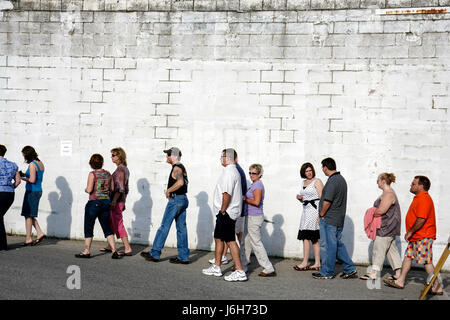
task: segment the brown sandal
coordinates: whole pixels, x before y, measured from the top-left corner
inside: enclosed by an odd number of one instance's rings
[[[320,267],[316,267],[308,266],[308,268],[307,266],[308,270],[320,271]]]
[[[396,284],[394,280],[385,279],[384,282],[387,286],[399,289],[404,289],[404,287],[402,287]]]
[[[309,267],[308,266],[304,267],[300,267],[297,265],[296,264],[293,268],[297,271],[308,271],[309,269]]]

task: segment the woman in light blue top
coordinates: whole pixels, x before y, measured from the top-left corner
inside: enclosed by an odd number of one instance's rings
[[[37,154],[34,148],[30,146],[26,146],[21,150],[25,161],[29,166],[25,174],[21,172],[22,180],[26,181],[26,189],[22,209],[22,213],[21,215],[25,217],[26,235],[24,246],[31,245],[38,245],[46,236],[41,229],[37,220],[39,202],[42,195],[42,183],[44,171],[45,169],[43,164],[39,159]],[[37,235],[36,241],[32,242],[32,229],[33,225],[36,231]]]

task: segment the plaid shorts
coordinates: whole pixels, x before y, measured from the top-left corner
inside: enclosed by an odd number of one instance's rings
[[[432,249],[433,239],[425,238],[419,241],[412,241],[408,243],[408,246],[405,252],[406,257],[414,260],[418,264],[428,264],[432,263]]]

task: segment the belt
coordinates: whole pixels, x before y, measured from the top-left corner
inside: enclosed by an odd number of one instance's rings
[[[308,206],[306,205],[311,204],[316,210],[317,208],[317,204],[316,206],[315,201],[321,200],[319,199],[314,199],[312,200],[304,200],[303,202],[303,206]]]
[[[171,198],[175,198],[177,196],[184,196],[187,194],[179,194],[171,193],[170,196]]]

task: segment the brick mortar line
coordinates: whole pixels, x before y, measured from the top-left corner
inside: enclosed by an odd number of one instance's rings
[[[253,21],[249,19],[244,19],[241,21],[234,20],[233,17],[227,17],[226,21],[219,20],[215,21],[182,21],[174,19],[172,20],[169,19],[164,21],[148,20],[140,20],[139,18],[135,21],[128,21],[125,23],[138,24],[179,25],[218,25],[225,24],[230,25],[249,24],[256,25],[260,24],[279,25],[283,24],[285,28],[288,24],[303,25],[308,25],[325,24],[325,21],[316,20],[312,21],[306,20],[298,20],[278,21]],[[434,16],[423,16],[419,19],[411,17],[399,20],[397,19],[381,19],[373,21],[368,17],[364,20],[351,17],[345,17],[345,21],[338,18],[337,16],[335,20],[327,21],[326,25],[335,24],[344,25],[369,24],[373,25],[378,24],[392,24],[411,23],[415,22],[419,23],[424,21],[429,22],[437,22],[450,20],[450,11],[449,14],[442,15],[437,18]],[[59,17],[49,21],[36,19],[32,19],[14,20],[8,21],[8,14],[6,14],[1,22],[24,24],[59,24],[67,22],[63,18],[65,17]],[[74,25],[94,24],[120,24],[125,22],[112,19],[107,21],[95,18],[91,21],[80,21],[76,20],[72,21]],[[11,13],[16,13],[13,11],[8,11]],[[371,32],[363,32],[367,34]],[[116,11],[111,14],[117,13]]]
[[[370,1],[367,5],[361,0],[353,5],[348,5],[342,4],[342,1],[335,0],[328,4],[324,3],[319,0],[312,0],[305,4],[297,5],[292,5],[286,0],[280,3],[266,5],[263,0],[258,3],[246,4],[246,0],[240,0],[228,5],[228,9],[223,9],[217,3],[196,5],[196,0],[186,1],[182,1],[170,0],[170,3],[164,3],[162,8],[157,11],[180,11],[189,10],[198,12],[219,11],[241,11],[245,12],[274,11],[283,11],[295,9],[299,11],[314,10],[342,10],[371,8]],[[85,3],[92,0],[80,1],[78,6],[69,0],[63,0],[50,2],[37,0],[29,0],[25,1],[19,0],[15,0],[11,2],[16,9],[27,8],[41,8],[43,4],[48,6],[53,5],[55,11],[68,10],[75,8],[86,8]],[[134,4],[134,8],[125,0],[118,0],[115,4],[102,2],[98,2],[100,9],[94,11],[117,11],[121,12],[134,11],[143,12],[148,11],[153,7],[158,7],[150,5],[150,1],[144,0],[138,1]],[[419,1],[411,1],[409,5],[396,2],[397,1],[378,2],[378,8],[382,9],[423,7],[423,3]],[[432,7],[445,7],[446,3],[441,4],[440,1]],[[107,5],[111,5],[111,9],[107,10]],[[116,8],[125,8],[123,9],[113,9]],[[392,6],[388,4],[392,2]]]

